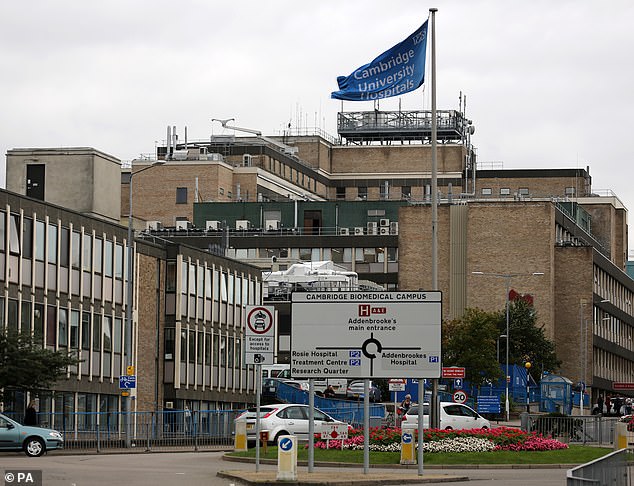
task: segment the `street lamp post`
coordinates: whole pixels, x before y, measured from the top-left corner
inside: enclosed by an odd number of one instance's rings
[[[506,361],[505,392],[505,416],[507,423],[510,418],[509,383],[510,379],[509,370],[509,351],[510,331],[509,327],[510,321],[510,314],[509,316],[510,301],[509,296],[511,280],[516,277],[525,276],[541,276],[545,274],[543,272],[521,273],[493,273],[477,271],[473,271],[472,274],[477,275],[497,277],[506,279],[506,293],[505,297],[506,301],[505,309],[506,325]]]
[[[130,166],[129,189],[128,233],[127,238],[128,275],[126,289],[127,295],[126,294],[125,333],[126,369],[126,375],[131,370],[134,364],[132,353],[133,319],[133,311],[134,267],[133,262],[134,258],[133,243],[133,214],[132,210],[133,192],[132,182],[135,175],[152,168],[157,165],[161,165],[166,162],[159,160],[135,172],[133,170],[133,165]],[[129,393],[123,396],[123,406],[125,425],[125,444],[128,449],[131,444],[131,398]]]
[[[526,381],[526,412],[530,414],[530,390],[529,386],[530,380],[530,370],[531,366],[532,366],[530,361],[525,362],[526,374],[527,372]]]

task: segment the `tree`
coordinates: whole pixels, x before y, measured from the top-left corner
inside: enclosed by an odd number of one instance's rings
[[[72,353],[47,349],[41,346],[41,340],[27,333],[8,333],[0,332],[0,401],[4,401],[4,396],[11,391],[19,390],[31,393],[49,389],[55,381],[66,373],[68,366],[79,364],[77,357]]]
[[[544,372],[555,372],[562,363],[556,356],[554,343],[546,337],[543,327],[538,327],[536,323],[537,315],[531,302],[518,298],[509,303],[509,330],[510,334],[509,347],[509,363],[523,366],[527,361],[531,362],[530,374],[535,381],[539,381]],[[498,327],[500,333],[506,333],[506,325],[505,310],[500,315]]]
[[[498,314],[488,312],[478,309],[467,309],[462,318],[444,323],[442,340],[443,362],[443,366],[459,366],[465,368],[465,379],[478,386],[493,381],[497,381],[502,375],[496,355],[496,340],[500,334],[498,330]]]

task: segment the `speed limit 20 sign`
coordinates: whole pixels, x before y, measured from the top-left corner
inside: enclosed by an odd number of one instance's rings
[[[270,306],[246,306],[245,339],[245,364],[274,364],[275,341],[274,308]]]
[[[466,393],[462,390],[458,390],[453,393],[453,402],[457,403],[462,404],[466,403],[468,397]]]

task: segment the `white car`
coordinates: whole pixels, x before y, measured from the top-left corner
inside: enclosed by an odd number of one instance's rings
[[[285,435],[293,435],[297,436],[299,440],[307,441],[309,429],[309,406],[301,404],[273,404],[260,407],[260,431],[268,431],[269,443],[276,444],[279,437]],[[246,411],[236,418],[236,421],[246,419],[247,433],[247,440],[254,443],[256,440],[256,408],[251,408]],[[319,433],[323,424],[344,423],[336,420],[320,410],[315,408],[314,411],[314,429],[315,433]]]
[[[474,410],[466,405],[450,402],[440,402],[440,428],[448,430],[469,429],[487,429],[491,428],[490,422],[481,416]],[[418,405],[413,405],[403,417],[402,422],[418,424]],[[423,428],[429,428],[429,404],[424,402]]]

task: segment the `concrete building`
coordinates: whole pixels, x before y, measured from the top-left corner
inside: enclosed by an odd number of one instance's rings
[[[120,412],[122,407],[119,377],[126,374],[128,364],[134,366],[137,381],[132,410],[158,411],[168,408],[198,410],[240,408],[254,401],[253,367],[247,367],[242,358],[243,327],[242,318],[246,305],[261,302],[261,272],[255,267],[183,245],[159,239],[135,242],[132,328],[126,324],[127,288],[127,228],[109,221],[8,191],[0,190],[0,330],[32,332],[48,348],[76,353],[82,363],[70,369],[49,393],[39,393],[39,412],[50,417],[51,424],[66,430],[90,425],[74,422],[81,419],[95,420],[95,415],[74,415],[73,412]],[[21,413],[30,397],[15,392],[4,404],[4,409]]]

